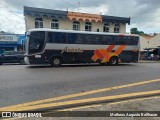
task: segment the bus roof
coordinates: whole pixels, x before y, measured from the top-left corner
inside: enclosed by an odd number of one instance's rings
[[[36,31],[44,31],[55,32],[59,32],[72,33],[76,33],[89,34],[94,34],[98,35],[96,34],[101,35],[113,35],[126,36],[137,36],[137,37],[140,35],[132,34],[116,33],[111,33],[101,32],[97,32],[83,31],[67,30],[57,29],[56,29],[42,28],[37,28],[28,30],[29,32]]]

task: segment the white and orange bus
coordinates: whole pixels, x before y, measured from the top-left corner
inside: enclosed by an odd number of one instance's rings
[[[139,58],[140,47],[139,36],[137,35],[126,34],[116,33],[92,32],[80,31],[49,29],[41,28],[43,29],[33,29],[28,31],[27,34],[26,50],[25,59],[26,64],[49,64],[56,67],[61,65],[62,64],[83,63],[96,63],[105,64],[116,65],[120,62],[137,62]]]

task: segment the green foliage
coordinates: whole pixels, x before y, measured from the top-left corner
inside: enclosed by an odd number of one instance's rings
[[[158,34],[154,32],[154,34],[152,35],[156,36]]]
[[[140,31],[136,28],[131,28],[130,31],[131,34],[137,34],[142,36],[146,34],[142,31]]]
[[[138,29],[136,28],[131,28],[130,31],[131,34],[137,34],[138,33]]]
[[[131,28],[130,31],[131,34],[137,34],[141,36],[149,35],[151,34],[147,34],[142,31],[140,31],[136,28]],[[153,36],[156,36],[157,34],[158,33],[153,33]]]

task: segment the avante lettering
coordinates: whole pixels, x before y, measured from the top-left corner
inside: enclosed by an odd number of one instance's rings
[[[65,53],[63,52],[68,52],[79,53],[83,53],[83,49],[79,48],[72,48],[64,47],[66,48],[62,49],[61,54]]]

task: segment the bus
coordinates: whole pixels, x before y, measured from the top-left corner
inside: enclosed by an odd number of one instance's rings
[[[26,36],[27,38],[26,47],[26,51],[24,59],[26,64],[49,64],[56,67],[60,66],[63,64],[67,64],[88,63],[98,63],[102,64],[116,65],[120,62],[128,62],[126,63],[134,62],[138,62],[139,58],[140,48],[139,36],[130,34],[114,33],[94,32],[80,31],[66,30],[50,29],[44,28],[41,28],[37,29],[32,29],[28,31]]]

